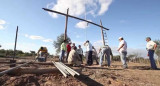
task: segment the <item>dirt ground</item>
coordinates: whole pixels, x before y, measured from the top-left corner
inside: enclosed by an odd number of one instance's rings
[[[98,67],[98,65],[79,67],[82,69],[81,74],[80,76],[76,76],[74,77],[70,76],[67,78],[64,77],[61,73],[57,74],[51,74],[53,73],[47,74],[38,75],[32,74],[26,74],[14,76],[12,75],[4,75],[0,77],[0,86],[160,86],[160,70],[150,70],[149,64],[131,63],[133,62],[128,63],[129,68],[127,69],[122,69],[121,66],[121,62],[112,62],[112,66],[109,68],[105,66],[101,67]],[[46,66],[37,65],[37,66],[42,67],[49,67],[54,65]],[[0,61],[2,62],[1,59]],[[0,65],[2,65],[1,63]]]

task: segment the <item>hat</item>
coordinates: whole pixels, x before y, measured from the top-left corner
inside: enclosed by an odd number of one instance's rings
[[[151,41],[151,38],[150,37],[146,37],[146,39],[150,39]]]
[[[119,37],[119,39],[122,39],[124,37]]]

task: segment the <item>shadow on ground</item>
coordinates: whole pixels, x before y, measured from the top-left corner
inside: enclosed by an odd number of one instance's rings
[[[154,70],[149,66],[130,66],[127,68],[132,69],[146,70]],[[160,70],[159,68],[156,70]]]
[[[90,78],[85,75],[81,74],[80,76],[75,76],[76,80],[77,79],[88,86],[104,86],[102,84]]]

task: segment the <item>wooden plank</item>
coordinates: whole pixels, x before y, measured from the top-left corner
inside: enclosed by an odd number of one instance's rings
[[[109,30],[109,29],[97,24],[87,20],[79,18],[74,16],[68,15],[68,17],[74,18],[79,20],[84,21],[97,26],[100,27],[102,27],[104,29]],[[44,8],[41,9],[44,9],[46,11],[52,12],[66,16],[67,14],[56,11]]]
[[[15,70],[10,72],[9,74],[16,74],[14,75],[19,74],[45,74],[50,73],[54,74],[58,74],[61,72],[56,68],[54,67],[50,68],[30,68],[26,67],[23,67],[19,68]],[[73,69],[79,72],[83,71],[82,70],[81,68],[74,67]],[[7,68],[1,68],[0,71],[1,72],[5,70],[7,70]]]

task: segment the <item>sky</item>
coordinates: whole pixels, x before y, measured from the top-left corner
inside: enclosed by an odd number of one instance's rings
[[[108,28],[107,34],[109,43],[108,43],[112,50],[115,55],[118,55],[117,47],[119,43],[118,38],[123,37],[126,41],[128,45],[128,54],[132,54],[136,53],[141,56],[146,57],[147,55],[145,38],[149,36],[153,40],[160,39],[160,0],[0,0],[0,45],[2,45],[1,49],[14,49],[14,43],[16,31],[16,27],[19,26],[18,36],[17,49],[27,52],[31,50],[38,51],[40,46],[46,46],[48,49],[50,54],[55,54],[55,49],[53,45],[53,41],[55,41],[60,34],[64,33],[65,25],[65,16],[48,12],[43,10],[42,8],[46,8],[58,11],[63,13],[67,13],[67,8],[69,8],[69,14],[74,16],[88,20],[98,24],[100,24],[100,19],[104,27]],[[101,29],[94,25],[84,22],[69,17],[68,22],[68,27],[67,34],[76,45],[82,45],[85,52],[85,48],[82,44],[87,40],[91,40],[89,41],[97,48],[102,47]]]

